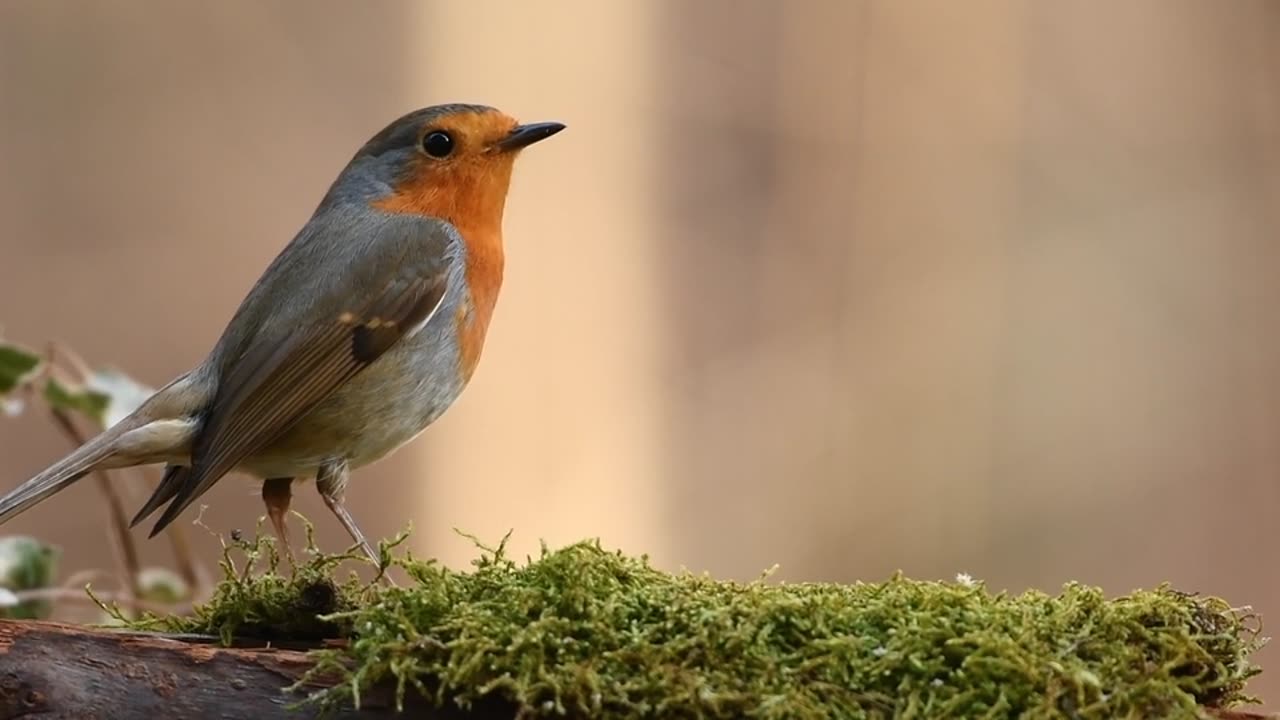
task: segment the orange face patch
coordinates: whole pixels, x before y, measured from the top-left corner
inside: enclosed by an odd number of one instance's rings
[[[412,161],[391,196],[375,202],[375,207],[394,212],[406,212],[442,218],[458,226],[469,225],[500,224],[515,156],[494,150],[494,144],[506,137],[517,124],[515,120],[499,112],[476,112],[468,111],[433,120],[419,129],[418,140],[434,132],[445,132],[453,139],[454,149],[447,157],[433,158],[420,151]]]

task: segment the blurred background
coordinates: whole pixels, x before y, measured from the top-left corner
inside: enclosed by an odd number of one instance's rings
[[[408,448],[354,475],[348,505],[369,534],[384,538],[413,523],[412,548],[463,568],[475,550],[453,527],[495,542],[509,529],[520,553],[591,537],[658,563],[747,580],[777,562],[786,580],[880,580],[896,569],[926,579],[969,573],[997,589],[1053,591],[1070,579],[1118,593],[1167,581],[1280,616],[1272,518],[1280,504],[1280,241],[1280,3],[1263,0],[1134,0],[1106,2],[895,0],[560,2],[115,2],[7,0],[0,2],[0,317],[7,339],[37,346],[54,339],[157,387],[200,360],[258,274],[304,222],[339,169],[365,139],[403,111],[448,100],[490,103],[526,121],[562,120],[569,130],[522,155],[506,212],[507,279],[479,371],[458,405]],[[6,526],[60,544],[66,572],[112,564],[99,492],[84,482]],[[42,414],[0,420],[0,480],[12,487],[70,449]],[[217,531],[251,527],[263,510],[251,480],[230,476],[206,495],[204,522]],[[317,523],[321,546],[337,550],[347,539],[308,484],[294,506]],[[137,531],[146,563],[168,563],[168,546]],[[213,562],[217,540],[193,530],[198,557]],[[1280,695],[1277,673],[1259,680],[1256,692]]]

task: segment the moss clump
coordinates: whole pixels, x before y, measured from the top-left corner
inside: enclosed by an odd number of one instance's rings
[[[304,641],[348,637],[352,627],[333,615],[353,611],[359,602],[370,598],[371,588],[353,576],[342,583],[333,577],[334,571],[343,562],[359,558],[351,553],[324,555],[315,551],[312,527],[307,524],[307,547],[312,559],[286,575],[280,572],[281,560],[273,539],[263,535],[260,528],[254,540],[243,540],[236,532],[230,542],[223,542],[223,557],[220,563],[223,579],[208,602],[195,606],[193,614],[187,617],[146,615],[140,620],[129,619],[113,608],[103,607],[116,623],[138,629],[158,629],[171,632],[217,635],[229,646],[236,637],[275,641]]]
[[[516,564],[499,548],[484,549],[472,572],[462,573],[410,557],[385,558],[413,578],[406,588],[356,583],[335,584],[337,611],[302,627],[334,629],[351,640],[345,649],[316,651],[316,674],[338,673],[345,682],[313,698],[326,702],[355,699],[374,685],[392,683],[403,693],[417,691],[439,706],[473,707],[500,699],[525,717],[992,718],[1193,718],[1206,707],[1228,707],[1252,700],[1243,695],[1244,682],[1258,671],[1247,659],[1260,645],[1252,617],[1219,601],[1160,588],[1109,600],[1097,589],[1069,583],[1056,597],[1035,591],[1015,596],[991,593],[979,584],[912,581],[899,575],[880,583],[818,584],[734,583],[656,570],[643,558],[628,557],[585,541]],[[237,634],[294,633],[303,590],[330,576],[334,559],[318,556],[290,579],[230,570],[215,599],[192,618],[166,620],[175,631]]]

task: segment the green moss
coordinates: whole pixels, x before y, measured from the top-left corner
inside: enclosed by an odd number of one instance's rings
[[[1229,707],[1246,701],[1244,682],[1258,671],[1247,659],[1260,645],[1253,616],[1216,600],[1159,588],[1109,600],[1097,589],[1071,583],[1055,596],[1033,591],[1016,596],[991,593],[979,584],[914,581],[898,575],[879,583],[823,584],[734,583],[656,570],[643,558],[629,557],[584,541],[517,564],[499,548],[483,549],[471,572],[459,572],[383,549],[385,563],[402,567],[414,581],[404,588],[330,579],[337,564],[355,556],[316,556],[289,579],[226,561],[218,595],[192,617],[147,620],[175,631],[268,636],[339,634],[351,638],[346,649],[317,651],[317,674],[338,673],[346,682],[314,698],[323,702],[355,699],[376,684],[393,683],[403,693],[417,691],[437,704],[467,707],[498,698],[522,711],[521,716],[721,718],[1096,718],[1199,717],[1199,707]],[[240,548],[256,563],[272,553],[261,538]],[[319,585],[332,588],[331,603],[307,600]],[[311,607],[331,604],[336,612],[318,618]]]
[[[334,577],[335,569],[344,562],[364,559],[350,551],[332,556],[316,552],[311,524],[306,524],[307,552],[313,559],[285,573],[273,538],[263,535],[261,526],[252,540],[241,539],[237,534],[223,544],[223,557],[220,565],[223,577],[208,602],[196,605],[191,616],[160,616],[146,614],[140,619],[129,619],[115,608],[99,603],[116,624],[138,629],[197,634],[216,635],[229,646],[236,637],[275,641],[308,641],[352,636],[351,624],[340,614],[352,612],[360,602],[374,601],[377,588],[361,582],[354,574],[343,582]]]

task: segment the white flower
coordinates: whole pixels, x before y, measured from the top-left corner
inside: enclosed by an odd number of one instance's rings
[[[21,414],[24,410],[25,404],[22,398],[16,397],[10,398],[0,398],[0,412],[9,417],[15,417]]]

